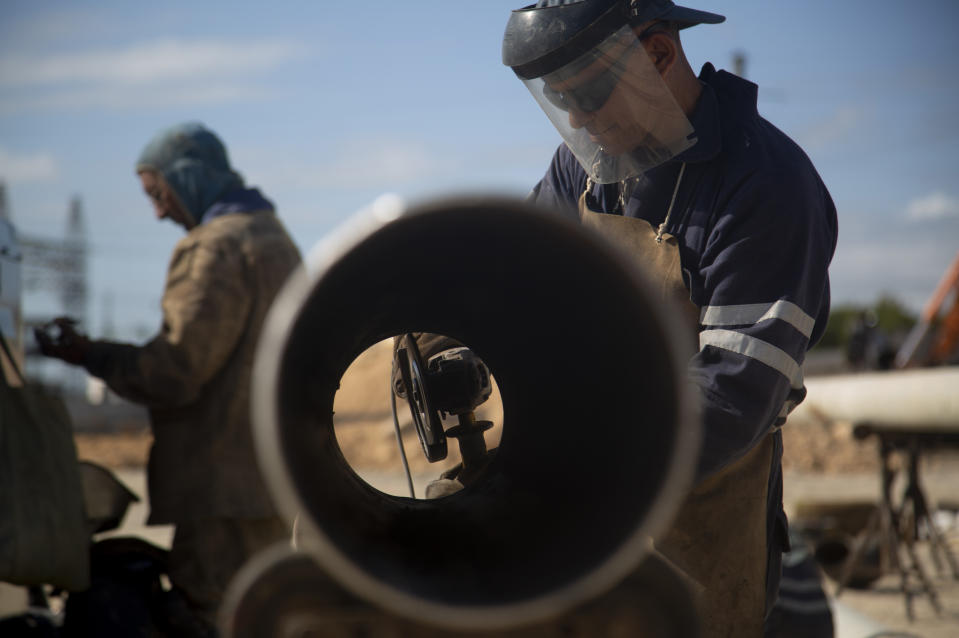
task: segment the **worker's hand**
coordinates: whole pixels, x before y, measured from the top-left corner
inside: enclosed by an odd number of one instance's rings
[[[66,317],[58,317],[51,322],[33,330],[34,334],[43,355],[54,358],[60,359],[68,363],[76,365],[82,365],[90,345],[89,338],[75,330],[76,321]]]

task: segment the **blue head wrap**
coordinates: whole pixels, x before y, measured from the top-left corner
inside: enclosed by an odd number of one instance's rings
[[[136,171],[150,170],[159,172],[178,197],[180,202],[195,222],[199,222],[207,210],[224,194],[243,187],[243,178],[230,167],[225,146],[216,135],[201,124],[190,122],[174,126],[157,134],[145,147],[136,163]]]

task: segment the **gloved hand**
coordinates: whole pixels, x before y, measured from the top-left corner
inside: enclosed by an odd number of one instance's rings
[[[60,359],[74,365],[83,365],[90,346],[90,339],[75,330],[76,320],[65,317],[59,317],[41,327],[34,329],[34,335],[44,356]]]

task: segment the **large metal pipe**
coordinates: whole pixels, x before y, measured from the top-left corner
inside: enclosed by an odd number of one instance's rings
[[[959,366],[812,377],[806,379],[807,396],[788,418],[789,425],[806,422],[832,422],[869,423],[876,427],[888,426],[929,431],[959,432]]]
[[[686,351],[670,308],[655,298],[641,274],[606,241],[561,218],[508,199],[466,199],[408,208],[385,199],[329,239],[282,291],[267,322],[254,371],[255,434],[263,472],[282,512],[291,517],[299,512],[305,548],[343,588],[393,613],[443,627],[476,630],[512,627],[553,617],[607,590],[632,572],[650,549],[650,537],[667,525],[690,481],[698,438],[694,397],[685,384]],[[348,467],[336,443],[332,425],[333,399],[341,376],[357,354],[386,337],[417,331],[445,334],[469,346],[487,363],[501,390],[504,417],[500,447],[482,478],[453,496],[431,501],[389,496],[368,486]]]

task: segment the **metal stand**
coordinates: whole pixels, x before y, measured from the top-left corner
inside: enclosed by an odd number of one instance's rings
[[[844,565],[834,596],[838,597],[849,582],[871,540],[876,539],[880,548],[882,571],[896,570],[900,577],[900,587],[905,599],[907,618],[914,620],[913,599],[917,592],[910,585],[910,576],[915,575],[921,589],[938,615],[942,610],[935,588],[917,556],[916,545],[921,539],[919,530],[925,530],[934,564],[938,574],[943,574],[943,558],[948,563],[953,578],[959,581],[959,564],[932,520],[925,495],[919,482],[919,465],[922,449],[959,444],[959,437],[955,434],[909,428],[876,427],[869,424],[858,424],[853,432],[858,439],[877,436],[880,466],[881,498],[865,529],[860,532]],[[907,482],[900,507],[896,509],[892,497],[892,487],[898,473],[892,462],[896,452],[905,452],[907,460]],[[905,561],[899,552],[904,549]]]

